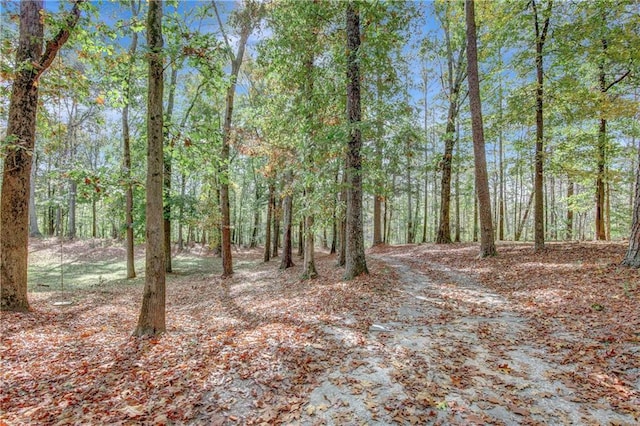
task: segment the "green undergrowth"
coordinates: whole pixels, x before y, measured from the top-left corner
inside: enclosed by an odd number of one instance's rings
[[[126,263],[124,259],[109,258],[102,260],[81,260],[77,259],[62,261],[52,259],[36,262],[30,262],[28,273],[28,288],[30,292],[68,291],[76,289],[88,289],[100,287],[119,285],[135,285],[144,282],[145,262],[144,258],[135,259],[136,279],[126,279]],[[221,274],[220,258],[205,257],[188,254],[181,254],[173,258],[172,263],[173,273],[167,276],[168,282],[181,277],[199,274]]]

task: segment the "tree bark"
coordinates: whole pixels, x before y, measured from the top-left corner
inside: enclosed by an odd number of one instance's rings
[[[231,245],[231,224],[229,198],[229,172],[230,150],[231,126],[234,104],[234,100],[237,81],[244,54],[246,44],[252,29],[253,23],[249,20],[243,22],[240,34],[237,53],[231,62],[231,82],[227,90],[221,154],[221,165],[220,169],[221,181],[220,187],[222,242],[222,253],[223,277],[231,276],[233,272]]]
[[[476,189],[479,203],[480,235],[481,244],[480,249],[480,257],[496,256],[496,250],[493,231],[490,194],[489,190],[484,141],[483,123],[482,118],[478,68],[474,0],[466,0],[466,22],[467,44],[468,76],[470,106],[472,119],[472,130],[474,146],[475,174]]]
[[[292,218],[293,197],[292,193],[293,189],[293,179],[292,172],[290,170],[287,176],[287,188],[285,188],[286,194],[283,201],[284,207],[284,216],[283,229],[284,233],[283,240],[283,247],[281,259],[280,269],[286,269],[295,265],[292,260]]]
[[[263,254],[263,261],[268,262],[271,257],[271,226],[274,207],[275,201],[275,186],[272,182],[269,185],[269,197],[267,209],[267,213],[265,231],[265,242]]]
[[[163,199],[163,171],[164,167],[163,154],[163,92],[164,88],[163,67],[162,4],[162,0],[149,0],[147,23],[147,43],[149,50],[147,54],[149,65],[148,78],[147,129],[146,230],[146,252],[145,283],[141,310],[134,336],[161,334],[166,330],[165,317],[165,269]]]
[[[360,125],[361,121],[360,86],[360,74],[358,54],[360,46],[360,23],[358,5],[349,0],[346,11],[347,43],[347,107],[349,122],[351,127],[347,153],[346,167],[347,183],[346,226],[346,242],[345,279],[350,280],[362,274],[368,274],[365,255],[364,246],[362,207],[362,178],[361,149],[362,145]]]
[[[138,37],[138,33],[132,30],[131,43],[129,50],[129,67],[126,82],[125,101],[125,105],[122,110],[123,142],[123,173],[125,181],[125,217],[126,235],[125,239],[127,271],[127,279],[136,278],[134,252],[133,206],[133,186],[131,174],[131,142],[129,124],[129,108],[133,100],[133,96],[131,88],[132,84],[133,67],[135,62],[135,56],[137,48]],[[132,16],[137,17],[140,10],[140,3],[132,0],[131,5]]]
[[[306,208],[306,212],[304,220],[304,247],[303,270],[302,279],[312,279],[318,276],[315,264],[315,238],[313,226],[314,225],[313,186],[310,184],[305,187],[304,201]],[[307,173],[313,173],[314,168],[313,153],[315,151],[314,128],[314,122],[312,109],[310,107],[306,118],[309,131],[304,161]],[[313,53],[310,49],[303,65],[306,73],[304,87],[306,102],[311,106],[313,102],[314,74],[314,57]],[[315,44],[317,40],[316,34],[318,29],[311,28],[311,32],[312,38],[310,42]]]
[[[346,204],[347,196],[346,181],[347,183],[346,171],[344,171],[341,180],[340,201],[338,208],[338,222],[339,246],[337,264],[339,266],[345,266],[346,262]]]
[[[454,64],[454,57],[450,39],[448,18],[444,18],[445,34],[447,49],[449,104],[445,134],[445,149],[442,161],[440,219],[436,241],[437,244],[448,244],[452,242],[451,237],[450,223],[451,187],[453,151],[456,140],[456,124],[459,108],[459,101],[461,86],[466,76],[466,70],[464,66],[464,58],[465,48],[464,43],[461,47],[457,59]]]
[[[171,201],[172,179],[172,160],[174,144],[173,139],[166,133],[166,138],[169,142],[165,150],[163,158],[164,175],[163,176],[163,218],[164,240],[165,264],[165,270],[168,274],[172,272],[172,255],[171,232]],[[169,91],[167,103],[166,118],[166,126],[170,126],[172,121],[175,98],[175,92],[177,83],[178,67],[176,58],[172,58],[171,73],[169,83]]]
[[[282,200],[277,194],[274,198],[273,213],[273,224],[272,247],[272,257],[278,257],[278,249],[280,245],[280,221],[282,213]]]
[[[629,246],[626,254],[622,262],[622,265],[636,268],[640,268],[640,147],[638,150],[638,160],[636,168],[635,202],[633,210],[631,231],[629,239]]]
[[[566,230],[566,239],[570,241],[573,237],[573,227],[574,211],[571,205],[572,201],[571,199],[574,194],[574,183],[569,179],[567,190],[567,207]]]
[[[514,238],[515,241],[519,241],[520,239],[529,214],[530,208],[533,202],[535,196],[535,192],[532,192],[527,203],[524,213],[515,231]]]
[[[51,39],[47,41],[44,53],[42,52],[44,35],[43,4],[42,0],[22,1],[20,7],[20,34],[16,56],[17,70],[12,87],[6,133],[8,145],[4,149],[4,161],[0,207],[0,310],[15,311],[29,311],[27,295],[27,269],[29,225],[29,194],[31,182],[31,171],[35,140],[36,118],[38,102],[38,80],[42,73],[50,66],[59,50],[67,41],[80,16],[79,1],[75,2],[60,31]]]
[[[29,203],[29,237],[41,237],[42,235],[40,231],[38,226],[37,215],[37,211],[35,201],[35,190],[37,162],[37,155],[31,170],[30,182]]]
[[[534,204],[534,249],[537,253],[545,248],[544,194],[544,177],[543,173],[544,165],[544,117],[543,113],[544,101],[544,85],[543,50],[549,25],[551,10],[553,2],[549,0],[543,18],[542,28],[536,5],[536,0],[532,0],[531,3],[533,9],[536,41],[536,54],[535,58],[536,64],[536,134],[535,157],[535,168],[534,191],[535,195]]]

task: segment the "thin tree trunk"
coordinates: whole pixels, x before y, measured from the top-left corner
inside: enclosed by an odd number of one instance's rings
[[[133,187],[131,173],[131,144],[129,124],[129,108],[133,100],[133,96],[131,88],[132,84],[132,78],[138,39],[138,33],[132,30],[131,43],[129,50],[129,67],[126,81],[125,104],[122,110],[123,158],[123,173],[125,181],[125,213],[126,239],[125,243],[126,249],[127,279],[136,278],[134,252],[133,206]],[[137,17],[140,10],[140,1],[132,0],[131,5],[132,16]]]
[[[498,223],[498,238],[501,242],[505,240],[505,212],[506,208],[505,192],[504,162],[504,158],[503,111],[503,92],[502,81],[500,78],[499,87],[499,119],[498,117],[500,127],[498,136],[499,174],[499,182]]]
[[[313,195],[314,187],[310,184],[305,187],[304,202],[307,211],[304,220],[304,248],[303,271],[302,275],[303,279],[311,279],[316,278],[318,274],[315,265],[315,239],[314,232]],[[304,162],[308,173],[313,173],[314,166],[313,161],[313,153],[315,149],[313,113],[310,111],[306,118],[309,131]],[[304,67],[306,75],[304,87],[306,100],[309,104],[313,102],[314,75],[313,76],[314,62],[313,50],[309,50],[308,54],[305,60]],[[315,34],[317,30],[312,28],[312,38],[311,43],[315,43],[316,39]]]
[[[340,198],[338,218],[339,238],[339,247],[337,265],[340,266],[345,266],[346,260],[346,209],[347,191],[346,186],[347,182],[346,173],[346,169],[342,174]],[[385,202],[385,210],[386,208],[386,200]]]
[[[282,212],[282,199],[279,197],[274,197],[273,223],[272,248],[272,257],[278,257],[278,249],[280,245],[280,220]]]
[[[178,249],[181,253],[184,249],[183,227],[184,215],[184,203],[186,192],[186,177],[184,173],[180,174],[181,181],[180,192],[180,196],[182,201],[179,205],[178,220]]]
[[[94,198],[92,201],[92,233],[91,231],[92,238],[97,238],[97,202]]]
[[[544,90],[543,51],[550,20],[551,10],[553,2],[548,0],[546,11],[543,14],[543,27],[539,28],[541,24],[536,5],[536,0],[532,0],[531,3],[533,9],[536,41],[536,54],[535,58],[536,64],[536,133],[535,156],[535,168],[534,191],[535,196],[534,205],[534,249],[537,253],[545,248],[544,197],[544,177],[543,173],[544,165],[544,117],[543,113],[544,99]]]
[[[304,257],[304,241],[305,243],[304,230],[305,228],[304,219],[303,219],[299,221],[298,226],[298,236],[297,240],[298,250],[297,255],[300,259]]]
[[[172,177],[172,160],[174,144],[173,138],[169,138],[169,134],[165,136],[169,142],[164,153],[163,199],[164,198],[163,214],[164,218],[163,222],[164,236],[165,270],[168,274],[172,272],[172,255],[171,232],[171,199]],[[167,126],[171,125],[171,121],[173,117],[173,113],[178,72],[177,58],[171,58],[171,72],[169,84],[169,91],[167,105],[166,116]]]
[[[362,274],[368,274],[364,248],[362,205],[362,176],[361,151],[362,145],[360,125],[361,120],[359,55],[360,41],[360,22],[358,4],[351,1],[347,4],[346,15],[347,39],[347,107],[349,122],[352,126],[347,151],[346,169],[347,181],[346,226],[346,242],[345,279],[350,280]]]
[[[596,193],[595,229],[596,235],[596,240],[606,240],[605,219],[605,176],[606,154],[606,127],[607,123],[606,119],[601,119],[599,128],[598,139],[597,164]]]
[[[271,229],[272,219],[275,201],[275,184],[271,183],[269,185],[269,198],[267,208],[267,215],[265,225],[265,242],[263,254],[263,262],[269,262],[271,255]]]
[[[515,232],[514,239],[515,241],[519,241],[520,239],[529,214],[530,208],[533,202],[534,198],[534,192],[532,192],[529,198],[523,215],[517,227]]]
[[[147,171],[146,188],[147,192],[146,203],[146,252],[145,283],[141,310],[136,329],[134,333],[137,336],[161,334],[166,330],[165,313],[165,270],[163,212],[163,94],[164,86],[163,65],[162,0],[149,0],[147,24],[147,43],[149,50],[147,56],[149,64],[148,79],[147,124]]]
[[[638,150],[638,161],[636,167],[635,199],[632,217],[632,222],[629,240],[629,246],[626,254],[622,262],[622,265],[636,268],[640,268],[640,147]]]
[[[241,29],[237,52],[231,63],[231,68],[230,83],[227,89],[226,98],[222,145],[220,163],[221,163],[220,172],[221,180],[220,187],[222,242],[222,252],[223,276],[226,277],[233,274],[233,270],[231,246],[231,224],[229,198],[229,170],[231,134],[231,125],[234,106],[234,100],[237,81],[244,54],[246,43],[254,25],[249,18],[243,25]],[[217,17],[222,28],[221,20]],[[227,47],[231,47],[227,41]]]
[[[337,214],[338,204],[338,200],[337,189],[334,193],[333,201],[332,222],[332,239],[330,251],[330,254],[335,254],[337,249],[338,231],[338,225],[337,223],[338,219]],[[339,166],[336,169],[335,181],[336,187],[338,186],[339,172]]]
[[[407,161],[406,171],[407,199],[407,225],[406,242],[409,244],[413,243],[414,239],[413,228],[413,212],[412,181],[411,168],[412,156],[411,149],[409,145],[410,141],[407,141],[406,153]]]
[[[428,214],[428,186],[429,182],[428,175],[429,171],[428,166],[428,135],[428,72],[426,66],[424,67],[422,77],[423,77],[424,97],[424,131],[425,135],[424,148],[424,200],[423,223],[422,243],[427,243]]]
[[[460,158],[459,129],[459,121],[457,122],[456,139],[456,162],[455,183],[454,181],[455,189],[455,225],[454,242],[461,242],[461,229],[460,206]]]
[[[293,177],[291,171],[289,171],[286,179],[287,185],[285,189],[284,206],[284,216],[283,229],[284,233],[283,238],[283,246],[280,269],[286,269],[295,265],[292,260],[292,224],[293,216],[292,212],[293,204]]]
[[[572,205],[572,199],[574,195],[574,183],[569,179],[567,190],[567,207],[566,230],[566,239],[570,241],[573,237],[573,229],[574,211]]]
[[[469,96],[472,121],[472,129],[474,145],[475,177],[479,205],[480,233],[481,244],[480,251],[480,257],[496,256],[496,250],[492,223],[491,204],[486,165],[486,161],[479,81],[474,4],[474,0],[466,0],[466,22]]]
[[[29,202],[29,237],[41,237],[42,235],[40,231],[38,226],[37,215],[37,211],[35,201],[36,172],[37,170],[37,156],[34,156],[35,160],[32,168],[31,169],[30,183]]]

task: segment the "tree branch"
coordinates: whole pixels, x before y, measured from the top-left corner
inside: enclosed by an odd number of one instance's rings
[[[34,80],[35,82],[40,77],[53,62],[58,52],[67,41],[70,35],[71,30],[75,27],[79,20],[80,16],[80,4],[86,0],[75,0],[71,11],[65,20],[64,26],[60,30],[54,37],[46,42],[46,47],[45,51],[40,58],[37,63],[34,64],[37,70]]]
[[[603,91],[603,93],[606,93],[611,87],[620,82],[624,79],[631,74],[631,69],[629,69],[623,74],[615,80],[608,85],[606,87]]]

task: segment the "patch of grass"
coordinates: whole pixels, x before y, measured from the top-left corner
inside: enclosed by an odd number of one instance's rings
[[[101,286],[122,281],[134,283],[138,280],[126,280],[126,262],[122,260],[114,260],[110,259],[87,262],[75,261],[70,263],[56,264],[52,262],[46,263],[30,264],[28,272],[28,287],[29,291],[37,292],[58,290],[62,290],[63,284],[65,290],[69,290]],[[144,259],[136,259],[135,266],[139,276],[144,272]]]
[[[50,260],[30,263],[28,273],[28,291],[33,292],[61,291],[64,284],[64,291],[70,291],[76,289],[88,289],[94,287],[104,287],[116,285],[134,285],[144,282],[145,266],[145,258],[138,258],[135,262],[137,277],[133,279],[126,279],[126,260],[109,258],[104,260],[94,260],[88,261],[75,260],[61,265],[52,259]],[[203,257],[188,255],[180,255],[173,258],[172,265],[173,273],[168,275],[167,278],[200,274],[216,274],[221,273],[220,258]]]

